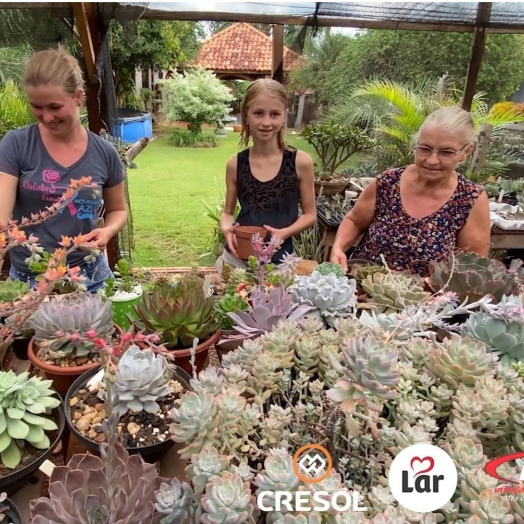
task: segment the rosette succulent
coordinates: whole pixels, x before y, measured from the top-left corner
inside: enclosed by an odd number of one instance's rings
[[[296,303],[309,305],[318,310],[321,315],[326,317],[347,316],[351,314],[356,305],[357,294],[356,281],[345,277],[339,277],[334,274],[323,275],[315,270],[311,275],[297,277],[294,284],[287,289]]]
[[[333,357],[332,362],[333,367],[342,377],[337,380],[335,387],[327,391],[326,396],[333,401],[342,403],[339,408],[346,412],[352,412],[356,410],[357,405],[361,404],[370,409],[377,411],[382,410],[373,400],[373,396],[385,400],[395,398],[394,388],[400,380],[400,373],[395,368],[398,358],[398,353],[383,342],[372,337],[368,337],[364,339],[360,338],[349,339],[341,351],[342,365]]]
[[[456,335],[436,345],[430,353],[426,368],[430,375],[455,389],[462,385],[472,388],[483,377],[491,372],[496,363],[496,357],[488,351],[485,345],[468,337],[462,338]]]
[[[378,313],[384,312],[389,313],[399,310],[403,310],[410,306],[418,305],[431,294],[424,291],[419,278],[417,280],[413,275],[409,275],[387,272],[389,273],[374,273],[362,281],[361,286],[371,299],[367,303],[371,305]]]
[[[155,413],[161,410],[157,400],[170,394],[172,390],[168,384],[170,378],[165,359],[161,354],[156,355],[151,349],[141,349],[133,345],[123,354],[118,363],[111,390],[113,395],[118,398],[118,402],[114,405],[114,411],[120,415],[124,415],[127,411],[138,412],[145,411],[149,413]]]
[[[191,347],[194,337],[202,341],[217,331],[219,324],[214,317],[214,300],[213,296],[206,297],[202,288],[194,285],[182,279],[175,287],[166,282],[159,286],[155,287],[151,293],[144,294],[138,304],[134,305],[134,312],[127,316],[137,329],[150,334],[160,332],[161,342],[166,344],[167,348],[186,347]]]
[[[50,441],[45,432],[59,429],[54,421],[46,417],[55,408],[61,404],[60,400],[54,397],[55,393],[50,387],[53,381],[30,376],[27,372],[17,375],[12,371],[0,372],[0,449],[2,462],[5,467],[13,469],[17,467],[21,460],[20,448],[18,442],[24,441],[38,449],[49,449]]]
[[[60,300],[54,299],[41,303],[33,316],[31,325],[35,333],[35,342],[43,346],[42,349],[46,358],[57,360],[67,357],[71,358],[84,357],[97,353],[97,348],[94,342],[96,338],[110,339],[115,331],[111,302],[103,300],[99,294],[80,293],[62,296]],[[70,339],[69,335],[79,335],[84,340]],[[87,336],[88,333],[95,336]]]
[[[190,463],[186,470],[189,479],[195,488],[196,493],[199,494],[204,493],[206,484],[213,478],[220,475],[226,469],[227,461],[227,457],[219,455],[216,448],[211,448],[198,454],[192,455]]]
[[[228,330],[233,329],[234,321],[227,313],[234,313],[237,311],[248,311],[249,307],[247,301],[236,294],[227,294],[217,302],[215,306],[215,315],[220,324],[221,329]]]
[[[293,492],[297,490],[301,482],[294,471],[292,457],[285,451],[277,448],[270,450],[270,455],[264,460],[264,468],[262,472],[257,474],[253,483],[257,486],[257,494],[266,491],[288,491]]]
[[[19,280],[5,280],[0,282],[0,302],[14,302],[19,299],[30,290],[30,284],[23,282]]]
[[[332,274],[338,277],[342,277],[346,276],[346,272],[342,266],[338,264],[327,262],[323,262],[314,269],[319,273],[324,276]]]
[[[494,302],[500,302],[504,295],[514,295],[519,294],[519,272],[508,270],[502,262],[488,258],[480,257],[474,253],[459,253],[453,255],[449,260],[430,263],[429,285],[435,291],[439,291],[444,288],[457,294],[461,303],[468,298],[468,302],[475,302],[487,295],[491,296]]]
[[[179,524],[183,522],[194,513],[194,493],[190,485],[185,482],[180,482],[177,478],[173,478],[169,484],[162,482],[156,495],[156,502],[154,506],[157,512],[166,516],[160,520],[160,524]]]
[[[498,319],[484,313],[479,313],[470,316],[465,324],[465,336],[470,336],[486,344],[494,354],[498,355],[502,364],[507,366],[513,362],[519,362],[524,360],[524,323],[518,320],[513,320],[509,317],[506,319]]]
[[[254,497],[252,496],[249,482],[244,482],[242,478],[238,475],[225,472],[221,477],[215,477],[207,484],[205,493],[202,497],[201,502],[202,507],[205,512],[201,516],[201,524],[220,524],[224,523],[235,524],[245,524],[249,522],[255,510],[255,504]]]
[[[146,464],[139,455],[130,455],[115,439],[110,445],[112,449],[111,454],[104,452],[103,459],[90,454],[74,455],[66,466],[58,466],[53,469],[49,482],[49,497],[44,497],[31,501],[30,510],[33,524],[90,524],[97,522],[128,524],[149,524],[153,523],[155,494],[159,488],[162,479],[157,476],[155,464]]]

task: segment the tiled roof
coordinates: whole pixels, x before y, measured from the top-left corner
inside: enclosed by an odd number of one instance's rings
[[[258,72],[270,74],[272,69],[272,38],[266,35],[248,23],[235,23],[212,36],[203,42],[197,59],[193,65],[207,69],[218,71]],[[284,70],[288,71],[293,68],[294,63],[301,58],[299,54],[284,46]]]

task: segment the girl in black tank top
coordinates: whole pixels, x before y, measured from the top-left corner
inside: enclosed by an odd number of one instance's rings
[[[224,212],[221,217],[221,228],[226,240],[224,261],[243,268],[244,262],[237,258],[233,225],[265,227],[268,232],[267,241],[274,235],[284,241],[271,262],[280,263],[284,255],[293,253],[292,237],[315,224],[316,217],[312,159],[305,153],[289,147],[284,140],[284,132],[287,115],[287,96],[284,87],[274,80],[260,79],[249,86],[241,106],[242,131],[241,144],[246,148],[228,162],[226,176],[226,198]],[[238,198],[240,210],[236,223],[233,216]],[[247,148],[250,137],[253,141],[253,147]],[[299,204],[303,212],[299,218]]]

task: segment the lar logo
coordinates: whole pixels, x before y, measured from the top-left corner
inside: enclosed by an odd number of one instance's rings
[[[321,482],[329,476],[332,468],[332,459],[329,453],[323,446],[316,444],[309,444],[298,449],[293,458],[293,469],[298,478],[305,483],[317,483]],[[314,450],[317,452],[310,455],[310,450]],[[324,473],[320,476],[317,476],[323,469]]]
[[[518,481],[505,478],[498,474],[497,468],[503,464],[511,461],[524,458],[524,452],[517,452],[496,458],[488,462],[484,467],[484,471],[492,477],[505,483],[517,484],[515,487],[504,486],[495,488],[495,492],[500,493],[522,493],[524,489],[520,484],[524,479],[524,469],[521,470],[520,476]]]
[[[392,493],[400,505],[412,511],[424,513],[432,512],[445,506],[451,499],[455,492],[458,481],[457,469],[451,457],[442,449],[430,444],[417,444],[408,447],[400,452],[393,461],[389,473],[389,486]]]

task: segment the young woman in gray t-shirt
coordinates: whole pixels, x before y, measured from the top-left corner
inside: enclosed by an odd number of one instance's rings
[[[37,225],[25,228],[26,233],[36,235],[42,248],[51,252],[57,248],[62,236],[73,237],[82,233],[87,241],[95,241],[98,248],[103,250],[111,238],[124,227],[127,217],[124,184],[125,172],[117,152],[113,145],[82,126],[79,112],[84,96],[82,72],[76,59],[62,49],[37,52],[28,60],[25,71],[25,88],[32,112],[38,123],[8,132],[0,142],[0,224],[6,225],[11,216],[15,221],[39,212],[60,199],[72,180],[89,175],[100,190],[96,195],[89,189],[82,189],[72,202],[57,215]],[[96,292],[112,274],[103,253],[92,264],[85,261],[85,253],[78,249],[68,257],[70,267],[80,267],[89,291]],[[24,261],[29,255],[28,248],[16,247],[10,251],[11,266],[10,277],[34,284],[36,275],[31,273]],[[105,226],[98,228],[98,212],[103,199],[105,209]]]

